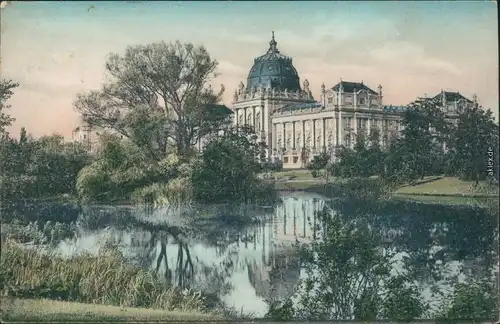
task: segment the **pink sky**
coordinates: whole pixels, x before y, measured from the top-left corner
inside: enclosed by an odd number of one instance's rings
[[[498,43],[496,2],[251,2],[192,2],[188,3],[166,2],[139,3],[111,2],[50,2],[10,3],[1,12],[1,77],[13,79],[21,84],[10,101],[13,116],[17,119],[10,131],[17,135],[22,125],[35,136],[56,132],[68,137],[78,124],[78,116],[72,105],[77,93],[99,88],[104,78],[104,63],[108,52],[122,53],[127,45],[176,40],[204,45],[219,64],[219,76],[212,85],[217,88],[223,83],[226,89],[224,102],[229,105],[234,91],[240,81],[245,81],[254,58],[267,51],[270,34],[273,29],[281,52],[292,57],[302,81],[308,79],[314,96],[318,98],[322,82],[329,88],[342,79],[346,81],[362,81],[374,89],[382,83],[385,104],[406,104],[419,96],[436,94],[442,89],[457,91],[470,98],[476,93],[482,105],[493,110],[498,121]]]

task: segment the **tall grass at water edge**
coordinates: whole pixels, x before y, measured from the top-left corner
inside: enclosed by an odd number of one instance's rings
[[[187,293],[176,288],[168,286],[153,273],[131,264],[127,264],[120,252],[115,249],[102,249],[97,256],[86,254],[77,255],[67,259],[51,252],[25,248],[12,241],[7,241],[1,246],[0,267],[0,289],[3,296],[22,298],[42,298],[127,307],[138,307],[162,309],[172,311],[187,311],[208,312],[201,294]]]

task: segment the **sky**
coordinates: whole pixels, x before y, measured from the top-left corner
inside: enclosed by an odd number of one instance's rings
[[[331,88],[341,80],[362,82],[375,90],[379,84],[383,85],[384,104],[403,105],[425,94],[432,96],[444,89],[459,92],[469,98],[476,94],[481,105],[492,110],[498,122],[498,23],[496,2],[488,1],[355,2],[315,1],[277,2],[260,1],[228,2],[148,2],[136,1],[114,2],[11,2],[1,10],[1,76],[21,83],[8,103],[12,106],[11,115],[17,119],[9,131],[15,136],[23,125],[35,137],[55,132],[71,139],[71,132],[79,123],[79,117],[73,106],[77,94],[100,88],[105,79],[105,61],[109,53],[123,53],[127,46],[179,40],[205,46],[212,57],[219,62],[219,75],[213,82],[214,89],[225,85],[224,103],[230,105],[232,96],[240,81],[245,82],[254,58],[266,53],[273,30],[281,53],[291,57],[302,82],[307,78],[314,96],[318,99],[322,83]]]

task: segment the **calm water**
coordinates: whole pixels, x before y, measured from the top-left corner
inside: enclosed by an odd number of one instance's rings
[[[161,209],[155,211],[122,207],[93,206],[84,208],[78,217],[78,230],[74,238],[60,242],[57,249],[65,255],[86,251],[96,254],[103,245],[116,245],[130,261],[152,269],[156,269],[172,282],[218,295],[228,304],[246,313],[252,313],[258,316],[264,315],[268,307],[266,300],[289,297],[301,274],[300,263],[294,243],[296,239],[305,242],[321,236],[321,225],[314,215],[327,206],[331,212],[348,221],[366,222],[383,236],[384,245],[379,249],[398,249],[397,258],[409,257],[412,261],[412,275],[424,289],[423,298],[432,301],[431,286],[446,286],[444,279],[456,276],[460,281],[469,276],[479,276],[491,271],[492,265],[496,264],[496,220],[479,208],[399,202],[362,204],[358,202],[325,201],[321,196],[307,193],[282,193],[282,203],[272,207],[241,211],[259,216],[263,220],[257,225],[244,226],[228,221],[217,221],[199,223],[185,235],[177,236],[176,230],[185,222],[180,212]],[[122,226],[131,218],[143,221],[131,226]],[[189,257],[192,262],[192,277],[186,262]],[[396,262],[395,271],[400,266]],[[275,275],[277,269],[280,275]]]

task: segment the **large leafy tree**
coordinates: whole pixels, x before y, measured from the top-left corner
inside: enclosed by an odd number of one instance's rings
[[[209,83],[216,74],[217,62],[211,58],[205,47],[189,44],[159,42],[146,45],[129,46],[123,55],[111,54],[106,63],[106,71],[110,80],[98,91],[78,95],[75,106],[86,121],[93,125],[109,129],[126,137],[143,150],[150,159],[158,161],[166,156],[169,145],[175,146],[178,156],[183,157],[189,154],[191,147],[205,136],[219,130],[228,122],[227,118],[229,111],[226,107],[218,104],[224,90],[223,85],[218,93],[214,92]]]
[[[439,107],[439,101],[432,99],[419,99],[409,105],[404,114],[402,122],[403,129],[400,136],[392,146],[388,164],[394,169],[389,171],[392,174],[405,174],[405,180],[414,181],[418,179],[422,179],[426,174],[430,173],[433,166],[434,154],[438,145],[442,147],[449,133],[449,124],[445,119],[444,113]]]
[[[356,141],[353,149],[343,147],[339,153],[339,161],[330,167],[330,172],[338,176],[345,177],[367,177],[380,174],[383,172],[385,154],[382,150],[380,144],[380,134],[377,129],[372,129],[367,137],[365,132],[356,133]]]
[[[467,180],[471,180],[475,181],[484,180],[488,175],[487,168],[489,159],[493,160],[493,168],[497,168],[498,162],[498,157],[499,127],[495,123],[491,110],[485,110],[477,105],[473,105],[464,109],[459,115],[458,122],[452,131],[450,150],[452,168],[458,176]],[[498,176],[496,169],[495,176]]]
[[[255,201],[262,192],[262,190],[265,186],[257,177],[258,173],[262,171],[261,157],[265,148],[265,146],[257,141],[257,136],[249,129],[245,128],[241,129],[229,129],[221,136],[215,136],[205,147],[199,159],[195,165],[192,173],[191,180],[194,192],[195,201],[208,203],[221,202],[246,202]]]

